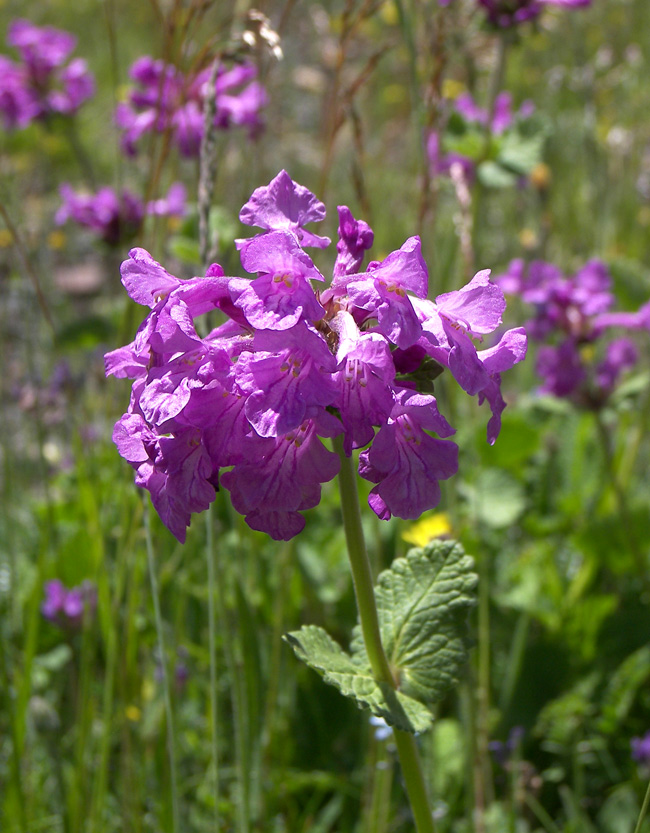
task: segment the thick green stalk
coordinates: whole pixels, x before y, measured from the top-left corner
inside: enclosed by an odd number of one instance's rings
[[[372,572],[364,541],[356,482],[356,473],[351,459],[344,454],[342,438],[338,437],[334,441],[335,447],[341,461],[339,476],[339,484],[344,528],[363,638],[373,674],[378,681],[386,682],[396,689],[396,684],[382,645],[374,593]]]
[[[345,456],[342,437],[334,439],[334,445],[341,462],[339,482],[343,520],[361,627],[365,645],[373,674],[378,681],[388,683],[394,690],[397,686],[382,644],[377,610],[374,593],[372,572],[364,541],[356,481],[356,474],[351,457]],[[412,734],[395,729],[394,735],[407,792],[415,820],[417,833],[436,833],[415,738]]]

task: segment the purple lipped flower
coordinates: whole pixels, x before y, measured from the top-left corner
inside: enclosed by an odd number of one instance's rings
[[[338,407],[345,431],[344,448],[346,454],[350,455],[353,448],[363,447],[373,439],[375,431],[374,426],[387,422],[393,407],[394,393],[395,367],[388,343],[379,332],[360,332],[350,312],[342,311],[332,320],[332,327],[339,337],[337,355],[338,365],[333,377],[338,387],[339,392],[334,404]]]
[[[55,114],[72,115],[94,92],[94,79],[83,59],[77,58],[68,62],[70,54],[75,49],[77,38],[70,33],[51,27],[38,27],[23,18],[10,23],[7,36],[7,43],[18,51],[21,59],[18,64],[3,56],[0,60],[0,108],[6,128],[11,129],[25,127],[34,120],[43,120]]]
[[[256,333],[253,340],[254,352],[243,353],[237,364],[236,377],[240,389],[247,394],[246,417],[261,437],[277,437],[299,427],[306,418],[315,417],[336,400],[337,387],[331,375],[336,368],[336,361],[318,332],[301,323],[287,331],[261,330]]]
[[[334,277],[353,274],[358,272],[364,257],[365,251],[371,248],[374,240],[374,232],[367,223],[362,220],[356,220],[347,206],[338,206],[339,221],[337,249],[337,256],[333,272]]]
[[[406,519],[416,519],[428,508],[437,505],[440,499],[439,481],[453,476],[458,471],[458,447],[454,442],[431,437],[427,431],[434,431],[441,437],[450,436],[455,431],[438,411],[435,398],[402,389],[398,394],[389,420],[380,429],[368,450],[361,452],[359,470],[361,476],[377,485],[370,491],[369,504],[380,519],[388,519],[393,515]]]
[[[428,270],[421,253],[420,237],[415,236],[408,239],[399,250],[393,252],[381,262],[374,261],[369,264],[366,272],[359,275],[347,276],[339,282],[335,280],[334,285],[344,285],[352,304],[377,318],[379,331],[394,344],[403,349],[410,347],[421,335],[422,329],[408,292],[412,292],[416,297],[425,298],[428,290]]]
[[[326,206],[305,187],[294,182],[284,169],[266,186],[258,187],[241,210],[239,216],[240,221],[246,225],[256,226],[269,231],[291,231],[297,236],[301,245],[325,248],[330,244],[330,238],[317,235],[305,229],[305,224],[312,222],[319,222],[326,217]],[[239,249],[248,244],[247,240],[236,240]]]
[[[306,525],[300,511],[315,507],[320,499],[320,485],[336,476],[339,469],[339,457],[322,445],[319,436],[330,437],[340,432],[340,423],[326,412],[313,419],[308,419],[284,435],[277,437],[271,450],[261,459],[238,465],[222,476],[222,484],[229,489],[234,508],[245,516],[248,524],[254,529],[266,532],[277,540],[290,540]]]
[[[244,269],[250,273],[259,272],[259,277],[249,283],[240,294],[233,294],[233,302],[241,308],[248,321],[254,328],[284,330],[294,327],[300,320],[316,321],[323,316],[324,310],[314,295],[310,280],[324,281],[324,277],[316,268],[311,259],[300,246],[295,235],[280,230],[252,238],[241,251],[241,262]]]
[[[381,262],[371,261],[363,274],[358,272],[373,232],[344,206],[339,209],[339,243],[330,287],[316,291],[325,279],[302,248],[315,242],[302,225],[324,218],[324,205],[283,171],[267,187],[258,189],[242,211],[244,218],[264,230],[239,246],[242,268],[258,277],[226,276],[219,264],[211,264],[205,276],[180,281],[142,249],[133,249],[121,269],[123,284],[132,299],[150,310],[132,343],[105,355],[106,374],[133,380],[129,407],[112,433],[119,451],[135,471],[135,484],[148,489],[162,521],[181,542],[194,513],[207,508],[219,486],[230,490],[233,505],[250,527],[286,541],[305,527],[304,511],[318,505],[322,485],[337,474],[340,459],[320,442],[342,434],[345,455],[361,447],[359,472],[374,483],[369,503],[378,516],[414,518],[440,500],[439,482],[456,472],[458,448],[446,439],[453,431],[430,392],[433,380],[448,366],[464,381],[469,366],[480,382],[464,385],[489,402],[493,413],[487,428],[490,442],[496,437],[504,404],[500,391],[500,374],[524,357],[525,333],[508,330],[497,344],[477,352],[474,342],[500,324],[504,294],[481,272],[465,289],[438,297],[438,304],[426,300],[428,272],[415,236]],[[194,319],[213,310],[220,310],[227,320],[203,336]],[[458,359],[451,356],[461,339]]]

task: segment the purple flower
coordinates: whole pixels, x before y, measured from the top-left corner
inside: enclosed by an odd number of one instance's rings
[[[251,325],[257,328],[284,330],[293,327],[301,320],[316,321],[323,316],[324,310],[314,295],[310,280],[324,281],[323,276],[315,267],[310,257],[303,251],[294,235],[286,232],[276,231],[251,239],[241,252],[242,267],[249,272],[259,272],[259,277],[248,284],[234,300],[235,304],[240,307]]]
[[[86,613],[90,614],[94,612],[97,600],[96,589],[92,583],[87,581],[76,587],[67,588],[58,578],[45,583],[44,588],[45,597],[41,607],[41,612],[46,619],[64,629],[79,629]]]
[[[294,233],[302,246],[313,246],[325,249],[330,243],[330,239],[315,234],[305,229],[305,224],[324,220],[326,213],[325,205],[306,188],[294,182],[284,169],[266,186],[257,188],[240,211],[239,218],[242,223],[271,231],[290,231]],[[237,241],[239,248],[247,244],[247,240]]]
[[[319,503],[322,484],[337,475],[340,460],[320,440],[342,434],[345,454],[363,447],[358,470],[374,484],[369,503],[378,516],[413,518],[440,501],[440,482],[456,472],[458,447],[446,439],[454,430],[439,412],[434,395],[418,392],[447,366],[468,391],[488,401],[493,412],[487,428],[490,443],[497,437],[504,402],[500,392],[500,374],[525,356],[525,333],[508,330],[496,345],[478,352],[475,343],[499,326],[505,304],[501,289],[490,282],[486,271],[461,290],[427,302],[428,273],[417,236],[379,262],[371,260],[365,272],[357,272],[372,241],[372,229],[339,206],[339,241],[331,285],[318,293],[324,278],[302,247],[327,241],[303,229],[305,224],[323,219],[325,208],[312,193],[282,172],[266,187],[257,189],[242,211],[243,220],[264,230],[239,245],[242,268],[257,277],[228,276],[214,263],[203,277],[181,280],[170,274],[143,249],[133,249],[122,267],[122,281],[132,299],[150,309],[133,342],[105,355],[106,374],[133,379],[130,405],[112,433],[119,451],[135,471],[135,483],[150,491],[154,506],[167,527],[182,542],[193,514],[207,508],[219,486],[230,490],[233,505],[251,527],[284,541],[296,535],[306,523],[302,513]],[[194,319],[217,308],[227,320],[206,335],[200,335]]]
[[[127,101],[119,104],[115,114],[116,125],[122,130],[122,148],[128,155],[136,155],[139,141],[143,135],[150,132],[169,133],[183,156],[196,156],[199,152],[203,131],[203,103],[211,73],[209,68],[194,75],[186,76],[173,65],[145,56],[137,60],[130,69],[130,76],[135,85],[129,92]],[[267,96],[262,86],[254,80],[257,72],[253,64],[242,64],[228,70],[223,66],[219,68],[214,91],[216,108],[214,126],[219,129],[245,125],[253,136],[262,128],[260,112],[267,102]]]
[[[335,282],[335,286],[344,286],[353,305],[377,317],[379,331],[394,344],[403,349],[409,347],[417,341],[422,331],[408,291],[413,292],[416,297],[422,298],[426,297],[428,286],[428,270],[421,253],[420,237],[410,237],[399,250],[393,252],[382,262],[370,262],[367,272],[360,275],[347,276]]]
[[[536,368],[543,381],[540,390],[558,397],[570,398],[578,405],[589,408],[601,408],[612,394],[622,374],[633,367],[638,357],[638,350],[629,337],[606,342],[611,329],[622,328],[631,331],[650,331],[650,301],[635,312],[612,311],[615,302],[608,269],[602,261],[594,259],[589,261],[572,276],[566,277],[555,265],[536,260],[526,266],[521,260],[511,262],[506,272],[496,279],[502,289],[518,295],[535,309],[533,318],[526,323],[526,330],[533,339],[544,343],[538,352]]]
[[[339,221],[337,251],[337,256],[333,272],[334,276],[347,275],[358,272],[364,257],[365,251],[371,248],[374,240],[374,233],[368,224],[361,220],[356,220],[347,206],[338,206]]]
[[[453,476],[458,471],[458,448],[455,443],[431,437],[425,429],[436,432],[444,438],[455,431],[438,412],[435,398],[410,391],[399,391],[389,420],[379,430],[369,450],[361,452],[359,471],[362,477],[378,484],[372,489],[369,500],[371,508],[382,519],[388,519],[393,515],[406,519],[416,519],[427,509],[436,505],[440,499],[439,481]]]
[[[0,111],[7,129],[23,128],[33,121],[44,119],[53,114],[72,115],[94,92],[94,80],[83,59],[78,58],[66,63],[76,44],[76,37],[70,33],[50,27],[38,27],[26,20],[18,19],[10,25],[7,36],[7,43],[18,50],[22,62],[15,63],[4,57],[0,57]]]
[[[60,225],[70,220],[93,231],[103,242],[114,247],[126,243],[137,235],[146,214],[165,215],[181,215],[185,213],[185,187],[180,183],[174,183],[165,198],[149,202],[146,206],[139,198],[125,188],[119,194],[109,187],[100,188],[95,194],[85,194],[77,192],[68,184],[63,184],[59,189],[63,203],[55,215],[55,221]]]
[[[630,742],[631,748],[631,755],[634,761],[644,766],[650,766],[650,731],[642,737],[633,737]]]

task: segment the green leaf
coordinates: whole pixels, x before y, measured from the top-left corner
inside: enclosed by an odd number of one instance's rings
[[[321,674],[325,682],[335,686],[346,696],[354,700],[359,708],[369,708],[374,715],[382,717],[391,725],[408,732],[420,732],[429,728],[434,717],[425,705],[393,689],[387,683],[380,683],[375,680],[368,664],[358,662],[349,655],[319,626],[303,626],[299,631],[288,633],[284,638],[292,647],[298,657]]]
[[[494,529],[501,529],[509,527],[517,521],[524,511],[526,503],[523,489],[521,483],[506,471],[494,468],[488,468],[479,473],[474,484],[464,484],[463,489],[464,496],[471,501],[475,512],[478,519],[487,526]]]
[[[530,137],[524,137],[516,133],[508,133],[504,137],[499,149],[497,161],[501,166],[518,175],[528,175],[542,160],[545,137],[541,134],[536,134]]]
[[[427,704],[437,703],[457,682],[461,666],[466,662],[469,643],[466,618],[468,610],[475,602],[473,593],[478,579],[473,570],[473,559],[466,555],[461,545],[453,541],[435,540],[424,548],[411,549],[405,558],[396,559],[390,568],[380,574],[375,592],[383,645],[392,669],[398,678],[401,691]],[[352,648],[360,654],[366,655],[358,629]]]
[[[519,176],[511,171],[506,169],[496,162],[491,160],[487,160],[478,165],[477,172],[479,180],[485,187],[496,189],[514,187],[517,183]]]
[[[398,728],[412,732],[422,731],[431,725],[432,717],[429,707],[440,700],[457,681],[460,668],[467,658],[468,642],[466,616],[469,607],[474,604],[473,592],[477,582],[472,560],[458,543],[448,541],[434,541],[426,547],[411,550],[405,558],[397,559],[390,568],[380,574],[375,592],[382,641],[389,663],[398,683],[397,691],[373,678],[359,626],[355,629],[350,656],[321,628],[308,626],[285,637],[298,656],[322,675],[326,682],[338,687],[342,693]]]

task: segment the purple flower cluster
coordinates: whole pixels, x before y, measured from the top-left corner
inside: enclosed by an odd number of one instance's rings
[[[118,246],[131,240],[138,232],[145,215],[170,216],[182,216],[186,209],[186,189],[182,183],[177,182],[171,186],[166,197],[146,203],[127,189],[123,189],[120,193],[109,187],[100,188],[94,195],[76,192],[69,184],[63,184],[60,188],[60,194],[63,201],[55,216],[55,221],[59,224],[63,224],[69,220],[91,230],[102,240],[110,246]]]
[[[650,301],[635,312],[612,312],[615,299],[611,289],[611,277],[604,263],[595,259],[588,262],[571,277],[566,277],[555,265],[542,261],[534,261],[527,265],[521,260],[511,261],[507,271],[496,279],[506,294],[515,293],[534,307],[534,316],[525,326],[530,337],[544,344],[538,352],[537,371],[543,379],[541,390],[559,397],[566,397],[585,407],[597,408],[603,405],[614,390],[622,373],[635,365],[639,354],[633,340],[626,336],[604,341],[611,328],[621,328],[628,331],[650,330]],[[600,350],[601,358],[597,362],[595,356]]]
[[[4,56],[0,56],[0,111],[6,129],[24,128],[32,122],[54,114],[72,115],[94,92],[94,80],[84,59],[78,58],[67,61],[76,44],[76,37],[70,33],[50,27],[38,27],[26,20],[20,19],[12,22],[8,29],[7,43],[19,52],[22,61],[17,63]]]
[[[191,76],[186,76],[173,65],[146,56],[138,59],[130,69],[130,77],[135,83],[128,96],[128,100],[118,105],[115,115],[116,124],[122,131],[122,146],[125,153],[135,156],[138,142],[144,134],[155,131],[169,133],[174,143],[184,156],[196,156],[199,152],[203,129],[203,103],[211,73],[209,68]],[[267,102],[266,90],[255,79],[257,71],[254,65],[245,62],[230,69],[221,66],[217,74],[214,91],[216,108],[214,124],[219,130],[236,126],[245,126],[253,136],[262,128],[260,112]]]
[[[487,110],[477,105],[470,93],[461,94],[453,102],[451,116],[460,116],[464,127],[470,131],[480,130],[483,134],[489,122],[491,136],[498,137],[514,127],[517,121],[528,119],[536,111],[532,101],[525,101],[517,112],[513,111],[511,93],[501,92],[496,97],[491,118]],[[469,180],[473,179],[477,160],[453,148],[454,143],[452,135],[442,136],[436,131],[432,131],[427,138],[427,153],[432,175],[449,175],[452,166],[455,162],[462,167],[465,178]],[[453,147],[448,150],[442,149],[448,144]]]
[[[49,621],[65,629],[75,629],[81,626],[85,614],[94,612],[97,600],[96,587],[87,580],[77,587],[67,588],[58,578],[45,583],[44,588],[45,597],[41,607],[42,614]]]
[[[418,237],[412,237],[381,261],[361,264],[374,239],[372,229],[340,205],[337,254],[330,287],[315,290],[325,279],[304,248],[329,246],[329,239],[305,229],[305,224],[325,218],[324,204],[282,170],[268,186],[256,189],[239,214],[242,222],[265,231],[237,242],[243,267],[253,278],[227,277],[216,263],[203,276],[183,281],[171,275],[144,250],[135,248],[122,266],[122,282],[133,300],[152,308],[132,343],[105,356],[107,374],[134,379],[129,410],[116,424],[113,438],[121,454],[136,470],[136,483],[150,491],[155,508],[171,532],[183,542],[192,513],[207,509],[219,484],[230,490],[233,505],[251,527],[286,541],[304,528],[302,511],[318,505],[322,484],[336,476],[340,459],[320,442],[341,434],[346,455],[360,447],[359,473],[375,485],[368,501],[379,518],[415,518],[440,501],[440,482],[457,472],[458,447],[447,438],[455,432],[438,410],[430,382],[446,367],[466,392],[490,403],[488,441],[495,442],[505,404],[500,391],[500,373],[524,358],[527,340],[523,328],[507,331],[494,346],[478,351],[474,342],[499,327],[505,306],[503,292],[481,271],[462,289],[427,301],[428,275]],[[227,320],[202,338],[195,328],[195,317],[218,308]]]
[[[538,17],[546,5],[575,8],[589,6],[592,0],[478,0],[479,4],[484,8],[490,23],[501,28],[508,28]]]
[[[491,24],[500,28],[509,28],[533,19],[537,18],[546,5],[574,8],[590,6],[593,0],[477,0],[478,4],[485,10],[488,20]],[[440,6],[448,6],[453,0],[439,0]]]

